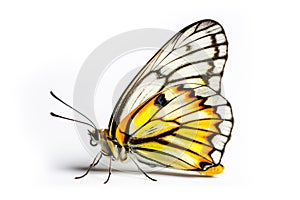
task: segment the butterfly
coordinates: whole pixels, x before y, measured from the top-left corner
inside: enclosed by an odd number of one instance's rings
[[[100,145],[99,151],[85,174],[75,178],[82,178],[105,156],[109,158],[109,173],[105,183],[109,180],[111,173],[111,162],[131,160],[144,175],[155,182],[138,164],[142,163],[154,167],[164,167],[189,171],[195,171],[203,175],[213,176],[222,172],[224,168],[221,161],[226,145],[230,139],[233,126],[233,118],[231,105],[221,94],[221,80],[228,55],[228,42],[223,27],[216,21],[208,19],[196,22],[186,27],[173,36],[146,64],[133,79],[121,96],[114,109],[107,129],[98,129],[89,118],[60,99],[51,91],[52,96],[84,117],[88,122],[81,121],[61,116],[51,112],[52,116],[61,118],[85,124],[93,128],[89,133],[91,146]]]

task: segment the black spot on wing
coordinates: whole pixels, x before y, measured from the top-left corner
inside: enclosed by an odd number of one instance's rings
[[[211,163],[205,162],[200,162],[199,165],[201,169],[204,169],[208,164],[210,167]]]
[[[186,45],[186,50],[184,51],[190,51],[191,50],[191,46],[190,45]]]
[[[165,97],[165,94],[160,94],[156,99],[154,103],[156,103],[154,104],[160,107],[162,107],[166,105],[167,103],[167,101]]]
[[[216,44],[217,42],[215,36],[217,34],[213,34],[212,36],[211,34],[211,42],[212,44]]]

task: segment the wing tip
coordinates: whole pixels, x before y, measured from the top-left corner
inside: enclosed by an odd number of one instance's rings
[[[204,171],[199,171],[199,172],[201,175],[212,176],[219,174],[221,174],[223,172],[224,168],[224,166],[220,164],[213,166],[209,168]]]

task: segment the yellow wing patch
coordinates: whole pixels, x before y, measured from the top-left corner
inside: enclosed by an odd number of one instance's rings
[[[182,85],[177,85],[169,88],[152,96],[141,104],[122,120],[116,131],[116,135],[119,143],[127,146],[129,152],[136,156],[167,167],[184,170],[198,171],[202,174],[209,175],[217,174],[222,172],[223,167],[220,163],[224,148],[230,136],[226,136],[221,132],[231,130],[232,120],[231,109],[229,103],[221,96],[206,86],[200,85],[196,85],[186,88]],[[218,108],[226,106],[230,109],[223,109],[221,113]],[[208,91],[201,96],[201,91]],[[125,134],[130,136],[126,139],[124,138]]]

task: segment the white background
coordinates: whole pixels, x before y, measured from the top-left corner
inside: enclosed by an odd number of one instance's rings
[[[112,1],[108,2],[92,1],[9,1],[0,3],[0,51],[1,131],[0,148],[1,169],[0,173],[1,195],[13,198],[51,199],[55,198],[86,199],[90,198],[105,199],[111,198],[154,199],[158,197],[172,199],[232,199],[275,198],[296,199],[300,197],[297,191],[299,179],[299,131],[298,127],[299,111],[298,83],[299,51],[299,13],[297,5],[285,0],[282,5],[271,1],[265,3],[252,1],[240,3],[236,1],[156,1]],[[223,84],[226,90],[226,97],[232,103],[236,120],[232,139],[228,145],[223,162],[226,171],[216,178],[202,178],[194,175],[186,176],[174,176],[166,174],[151,174],[159,182],[151,182],[138,173],[113,172],[110,182],[106,185],[102,184],[107,174],[105,170],[94,171],[84,179],[74,181],[73,177],[82,173],[91,159],[82,146],[72,123],[52,119],[49,114],[50,111],[72,115],[70,111],[51,98],[49,91],[54,90],[68,102],[72,102],[74,84],[79,70],[86,57],[100,44],[115,35],[138,28],[162,28],[177,31],[191,23],[206,18],[215,19],[223,25],[229,40],[229,59],[225,71]]]

